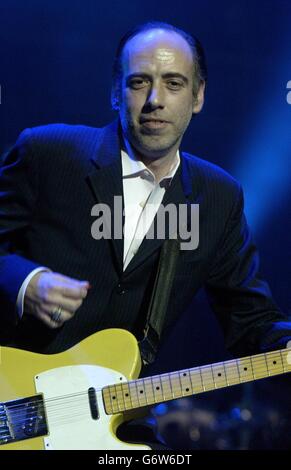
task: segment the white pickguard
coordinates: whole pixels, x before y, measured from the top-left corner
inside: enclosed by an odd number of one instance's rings
[[[106,414],[104,409],[101,390],[104,386],[127,381],[125,377],[113,370],[93,365],[74,365],[48,370],[35,377],[36,391],[44,396],[49,435],[44,438],[44,447],[48,450],[103,450],[150,449],[146,446],[137,446],[119,441],[110,431],[110,421],[112,417]],[[99,417],[97,420],[92,419],[89,403],[88,392],[89,387],[94,387],[96,391]]]

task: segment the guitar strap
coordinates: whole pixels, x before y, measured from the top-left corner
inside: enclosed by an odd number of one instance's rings
[[[162,331],[167,310],[168,303],[176,268],[180,247],[179,239],[171,238],[172,239],[165,240],[162,246],[153,290],[147,315],[146,324],[144,330],[144,337],[139,343],[141,355],[144,365],[153,363],[155,359]]]

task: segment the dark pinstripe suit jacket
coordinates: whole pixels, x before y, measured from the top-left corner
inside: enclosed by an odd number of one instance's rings
[[[0,173],[0,281],[1,327],[2,342],[37,351],[52,352],[63,350],[98,330],[111,327],[126,328],[138,334],[146,313],[162,240],[144,240],[138,252],[124,272],[122,268],[123,250],[122,240],[95,240],[91,235],[91,226],[94,220],[91,214],[92,206],[98,202],[113,205],[113,196],[123,194],[118,122],[101,129],[59,124],[40,127],[24,131],[5,160]],[[223,170],[194,156],[182,153],[180,167],[164,197],[163,204],[198,203],[200,207],[200,241],[197,250],[181,251],[166,320],[166,327],[172,325],[189,303],[197,290],[204,285],[225,334],[227,347],[235,351],[251,352],[257,350],[262,331],[272,322],[284,318],[272,301],[268,286],[258,276],[258,257],[243,214],[243,196],[239,184]],[[90,281],[93,287],[73,319],[57,330],[51,330],[25,314],[21,322],[16,322],[15,303],[20,286],[31,270],[39,266],[47,266],[54,271],[77,279]]]

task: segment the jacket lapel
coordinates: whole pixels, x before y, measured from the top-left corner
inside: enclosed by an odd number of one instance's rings
[[[120,146],[118,126],[118,121],[114,121],[113,123],[103,129],[103,131],[96,154],[91,160],[95,168],[88,176],[88,182],[99,204],[104,204],[109,207],[111,216],[110,219],[111,230],[108,231],[111,235],[110,240],[116,260],[119,273],[123,272],[123,244],[122,233],[124,220],[123,217],[123,209],[124,205],[123,198],[122,170],[120,154]]]

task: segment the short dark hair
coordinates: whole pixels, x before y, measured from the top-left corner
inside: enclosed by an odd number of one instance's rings
[[[120,81],[123,73],[122,64],[122,54],[125,46],[129,40],[143,32],[154,29],[160,29],[177,33],[182,37],[183,37],[190,47],[193,57],[193,74],[194,78],[193,83],[193,94],[196,98],[201,82],[207,82],[207,69],[204,50],[203,47],[198,38],[166,22],[154,21],[151,21],[141,24],[130,30],[122,37],[118,45],[115,55],[113,66],[112,80],[111,101],[113,109],[117,109],[118,97],[120,89]]]

